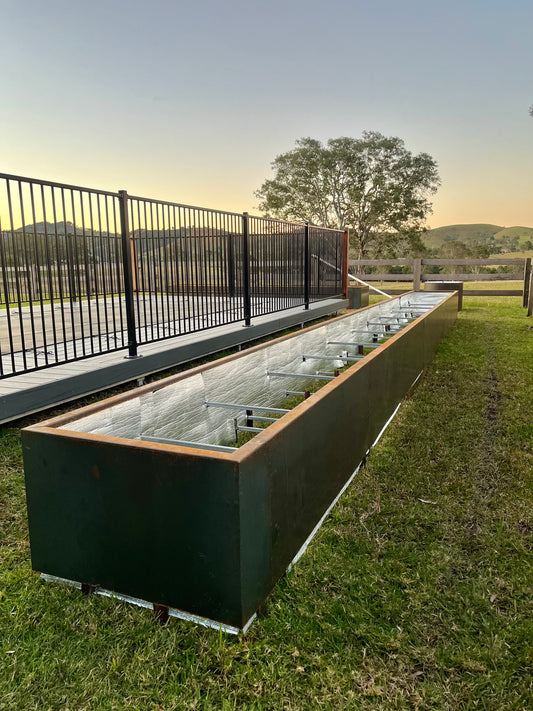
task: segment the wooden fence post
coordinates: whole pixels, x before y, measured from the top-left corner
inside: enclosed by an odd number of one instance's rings
[[[529,316],[533,315],[533,270],[531,268],[529,278],[529,294],[527,306],[527,315]]]
[[[531,257],[525,259],[524,270],[523,300],[522,307],[527,309],[530,298],[530,277],[532,270],[532,261]]]
[[[413,260],[413,291],[420,291],[421,281],[421,260],[422,259],[418,258]]]

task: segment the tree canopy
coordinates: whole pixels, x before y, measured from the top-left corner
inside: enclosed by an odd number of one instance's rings
[[[261,201],[259,207],[267,216],[290,220],[305,221],[332,228],[350,228],[351,240],[361,259],[368,254],[390,256],[400,249],[421,247],[419,235],[431,210],[430,196],[435,193],[440,183],[436,162],[426,153],[414,155],[406,149],[402,139],[395,137],[386,137],[377,132],[364,132],[361,138],[342,137],[328,140],[326,146],[316,139],[302,138],[296,141],[296,148],[277,156],[272,164],[275,174],[274,178],[266,180],[256,194]]]

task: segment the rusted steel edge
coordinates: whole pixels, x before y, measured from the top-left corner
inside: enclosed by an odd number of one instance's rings
[[[232,453],[219,452],[194,447],[150,442],[133,439],[59,429],[60,426],[110,407],[155,391],[222,364],[236,360],[246,355],[295,337],[305,331],[310,331],[322,327],[325,323],[320,323],[299,331],[295,334],[292,333],[200,366],[104,400],[26,428],[27,431],[44,433],[55,436],[78,440],[85,440],[158,451],[210,459],[225,460],[237,463],[244,462],[258,448],[278,433],[317,401],[325,397],[334,389],[340,386],[356,372],[381,354],[407,332],[415,327],[450,300],[458,297],[459,292],[454,291],[424,314],[403,328],[360,361],[355,363],[346,370],[296,406],[288,413]],[[343,320],[377,305],[373,304],[331,320],[327,323]],[[405,296],[416,292],[410,291],[396,297]]]
[[[38,425],[28,427],[27,429],[32,430],[34,426],[57,427],[124,402],[134,399],[148,393],[154,392],[184,379],[209,370],[215,367],[238,359],[244,356],[289,339],[306,331],[310,331],[322,327],[325,322],[321,322],[297,331],[296,333],[291,333],[215,360],[209,363],[198,366],[145,385],[111,397],[44,421]],[[328,323],[338,321],[373,307],[373,304],[329,320]],[[411,291],[401,295],[415,293]]]

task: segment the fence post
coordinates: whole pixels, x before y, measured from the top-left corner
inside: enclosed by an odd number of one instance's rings
[[[125,298],[126,313],[128,340],[128,354],[125,358],[135,358],[140,357],[137,353],[137,341],[135,317],[133,291],[133,279],[131,246],[129,236],[128,211],[128,196],[126,190],[120,190],[118,194],[121,231],[121,240],[124,278]]]
[[[418,258],[413,260],[413,291],[420,291],[421,281],[421,260],[422,259]]]
[[[304,229],[304,308],[308,311],[310,300],[310,266],[309,243],[309,222],[306,222]]]
[[[343,258],[342,281],[342,286],[343,298],[346,299],[348,298],[348,273],[349,251],[349,229],[345,229],[344,233]]]
[[[250,285],[250,269],[249,246],[249,216],[247,212],[243,212],[243,271],[244,303],[244,314],[245,326],[251,326],[251,308]]]
[[[527,305],[527,315],[532,317],[533,313],[533,270],[531,268],[529,278],[529,295]]]
[[[524,270],[523,293],[523,300],[522,304],[523,308],[527,308],[529,299],[529,279],[531,271],[531,258],[526,258],[524,261]]]

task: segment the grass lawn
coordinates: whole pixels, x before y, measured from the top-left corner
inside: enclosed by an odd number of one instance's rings
[[[517,290],[521,291],[523,288],[523,281],[500,280],[498,281],[463,282],[463,287],[464,291],[473,290]],[[382,290],[393,289],[401,289],[407,291],[412,290],[413,286],[413,282],[403,282],[397,281],[395,282],[368,282],[374,286]],[[455,278],[453,274],[443,274],[439,275],[435,275],[435,280],[445,281],[449,280],[454,282]]]
[[[41,582],[30,566],[19,433],[14,427],[0,430],[0,710],[112,710],[232,709],[253,710],[347,709],[524,710],[533,708],[533,533],[531,476],[533,468],[533,322],[525,317],[520,298],[468,297],[455,327],[442,344],[432,365],[333,511],[301,560],[273,591],[263,615],[242,639],[172,619],[162,626],[146,611],[112,600]]]
[[[533,250],[522,250],[520,251],[510,252],[502,254],[494,254],[489,257],[492,258],[499,258],[499,257],[511,259],[516,258],[524,259],[527,258],[533,258]]]

